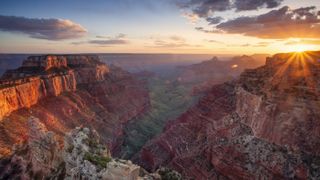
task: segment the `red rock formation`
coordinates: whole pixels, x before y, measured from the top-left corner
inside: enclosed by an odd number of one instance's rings
[[[31,56],[29,57],[23,62],[22,67],[25,67],[30,68],[28,67],[37,68],[43,68],[44,70],[48,70],[51,68],[63,68],[67,67],[67,60],[65,56],[57,56],[50,55],[46,56]]]
[[[28,108],[38,102],[39,100],[48,96],[57,96],[64,92],[75,91],[78,84],[91,83],[105,80],[105,76],[109,73],[109,68],[104,64],[94,61],[90,62],[90,56],[86,57],[87,56],[54,56],[50,55],[48,56],[33,56],[24,61],[22,67],[16,70],[9,71],[2,77],[4,77],[1,83],[0,96],[0,119],[9,114],[13,111],[19,109],[26,107]],[[70,65],[73,69],[69,69]],[[35,70],[38,73],[34,73]]]
[[[14,111],[23,108],[30,108],[31,106],[36,104],[39,100],[48,96],[57,96],[64,92],[71,91],[76,91],[76,81],[75,76],[73,71],[69,71],[66,75],[59,75],[50,77],[43,78],[45,77],[35,77],[23,79],[23,81],[17,80],[6,82],[7,83],[12,83],[8,87],[4,87],[0,89],[0,119]]]
[[[28,121],[29,128],[28,139],[25,143],[17,147],[12,155],[8,157],[0,159],[0,179],[23,179],[27,180],[32,179],[99,179],[103,180],[116,179],[126,179],[130,180],[143,179],[159,180],[163,177],[175,177],[175,179],[181,179],[181,175],[176,172],[169,169],[161,168],[156,173],[148,174],[145,170],[134,164],[130,161],[118,159],[113,159],[108,148],[100,142],[100,138],[96,131],[85,127],[78,127],[66,134],[62,143],[64,146],[59,146],[55,133],[47,130],[44,124],[37,118],[31,117]]]
[[[112,150],[116,151],[117,147],[121,142],[122,130],[127,121],[145,112],[149,106],[149,97],[143,82],[137,79],[131,74],[115,67],[109,67],[98,61],[96,56],[77,56],[72,55],[64,57],[58,56],[58,59],[66,59],[68,65],[66,68],[56,67],[52,67],[46,70],[34,71],[35,68],[20,68],[14,72],[24,74],[23,78],[15,80],[8,79],[10,76],[10,71],[5,74],[0,92],[0,114],[1,118],[0,129],[0,154],[8,154],[13,144],[22,141],[28,129],[26,119],[32,115],[42,120],[48,129],[62,135],[68,130],[81,125],[89,126],[95,129],[100,133],[104,143],[107,143]]]
[[[244,123],[251,127],[256,136],[280,145],[286,145],[292,148],[320,155],[320,149],[314,147],[320,147],[319,140],[320,136],[319,132],[320,126],[320,108],[319,104],[320,92],[320,60],[320,52],[310,52],[303,54],[279,54],[267,59],[266,65],[258,69],[247,71],[243,73],[240,81],[240,85],[237,91],[237,112]]]
[[[149,170],[154,170],[160,166],[169,166],[181,173],[187,179],[283,179],[295,178],[300,179],[316,179],[320,177],[320,158],[319,154],[320,144],[319,123],[320,117],[319,112],[319,81],[320,69],[319,64],[320,52],[308,52],[302,60],[302,54],[280,54],[268,59],[265,66],[244,72],[239,81],[215,86],[210,91],[199,103],[170,124],[160,136],[148,143],[134,159],[138,163]]]

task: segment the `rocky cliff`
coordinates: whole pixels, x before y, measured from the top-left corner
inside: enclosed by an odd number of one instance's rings
[[[68,92],[75,91],[78,85],[85,83],[92,83],[105,80],[105,77],[109,71],[109,68],[105,65],[101,63],[100,64],[95,61],[90,61],[91,57],[81,56],[55,56],[49,55],[47,56],[32,56],[24,61],[22,67],[15,70],[9,70],[2,76],[0,91],[0,119],[18,109],[25,108],[29,108],[43,98],[50,96],[57,96],[64,92]]]
[[[307,53],[279,54],[267,59],[265,66],[255,69],[245,71],[241,76],[240,80],[214,86],[200,102],[175,120],[168,123],[163,133],[143,147],[139,154],[135,156],[134,160],[148,170],[153,170],[162,165],[168,165],[182,174],[187,179],[304,179],[318,179],[320,175],[320,160],[319,147],[320,143],[319,124],[320,116],[319,112],[320,68],[320,52],[305,52]]]
[[[24,144],[17,146],[13,154],[9,157],[0,160],[0,179],[69,179],[110,180],[118,179],[125,180],[136,180],[140,179],[151,180],[161,179],[164,170],[159,170],[159,173],[150,174],[138,166],[129,161],[112,158],[107,147],[100,142],[100,138],[97,132],[88,128],[82,128],[78,127],[65,135],[64,141],[60,144],[56,138],[56,134],[48,130],[37,118],[31,117],[28,121],[29,129],[28,134],[28,138]],[[176,176],[181,179],[179,174],[175,173]],[[167,171],[173,175],[174,171]]]
[[[31,116],[40,118],[48,129],[57,133],[61,136],[69,130],[81,125],[85,125],[96,128],[99,133],[103,134],[102,137],[104,143],[108,144],[111,150],[115,150],[121,141],[122,130],[124,125],[131,119],[145,112],[149,106],[149,99],[147,90],[144,83],[129,73],[113,66],[108,66],[100,62],[98,57],[93,55],[48,55],[44,56],[34,56],[27,58],[19,68],[14,70],[9,70],[1,77],[0,94],[0,154],[4,155],[10,153],[12,145],[23,141],[28,129],[26,119]]]

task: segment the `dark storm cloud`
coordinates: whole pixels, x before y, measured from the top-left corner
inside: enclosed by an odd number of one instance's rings
[[[73,22],[69,20],[59,19],[48,19],[28,18],[24,17],[8,16],[0,15],[0,30],[10,32],[17,32],[27,34],[31,37],[34,38],[52,40],[60,40],[77,38],[82,37],[87,33],[87,30],[80,25]]]
[[[209,25],[219,24],[223,19],[222,17],[209,17],[205,19],[209,22]]]
[[[209,17],[212,13],[220,11],[225,11],[229,10],[234,9],[238,11],[255,10],[262,8],[274,8],[279,6],[283,0],[176,0],[177,4],[180,8],[187,9],[191,9],[193,13],[199,16],[199,17],[203,17],[205,18]]]
[[[262,38],[280,39],[289,38],[318,38],[320,35],[320,17],[319,17],[315,7],[310,7],[294,9],[291,9],[287,6],[286,6],[277,10],[273,10],[267,13],[257,16],[253,16],[251,17],[247,16],[241,17],[221,23],[215,27],[217,29],[226,32],[224,33],[240,34]]]

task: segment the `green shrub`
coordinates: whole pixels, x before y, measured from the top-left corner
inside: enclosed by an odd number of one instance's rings
[[[100,168],[106,168],[108,163],[112,160],[111,159],[110,157],[97,156],[99,155],[88,153],[90,152],[86,152],[84,156],[84,159],[89,161]]]

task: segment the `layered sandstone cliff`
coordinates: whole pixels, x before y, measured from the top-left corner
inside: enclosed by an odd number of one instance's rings
[[[43,98],[50,96],[57,96],[64,92],[69,92],[77,90],[77,85],[85,83],[92,83],[105,80],[105,77],[109,71],[108,67],[104,64],[93,61],[90,61],[90,57],[82,56],[55,56],[49,55],[47,56],[32,56],[24,61],[22,67],[15,70],[9,70],[3,75],[0,86],[0,119],[18,109],[25,108],[29,108]]]
[[[1,79],[0,96],[0,154],[3,155],[10,153],[13,144],[21,142],[27,133],[28,127],[26,121],[27,117],[34,116],[40,118],[47,128],[57,133],[62,136],[65,132],[78,126],[85,125],[96,129],[100,133],[104,143],[109,145],[111,150],[116,149],[121,142],[121,137],[123,133],[123,126],[130,120],[135,117],[144,113],[149,108],[149,98],[147,90],[144,83],[129,73],[119,68],[111,66],[110,67],[100,62],[98,56],[88,55],[48,55],[46,56],[33,56],[24,61],[23,65],[19,68],[15,70],[10,70],[5,73]]]
[[[148,170],[153,170],[160,166],[166,165],[182,173],[185,179],[221,179],[225,178],[236,179],[318,179],[320,175],[320,160],[319,148],[320,143],[319,124],[320,116],[319,112],[320,68],[319,64],[320,52],[308,52],[304,54],[279,54],[267,59],[266,65],[257,69],[245,71],[241,76],[240,80],[220,85],[214,86],[200,102],[177,119],[168,123],[163,133],[157,138],[149,142],[133,160]]]

